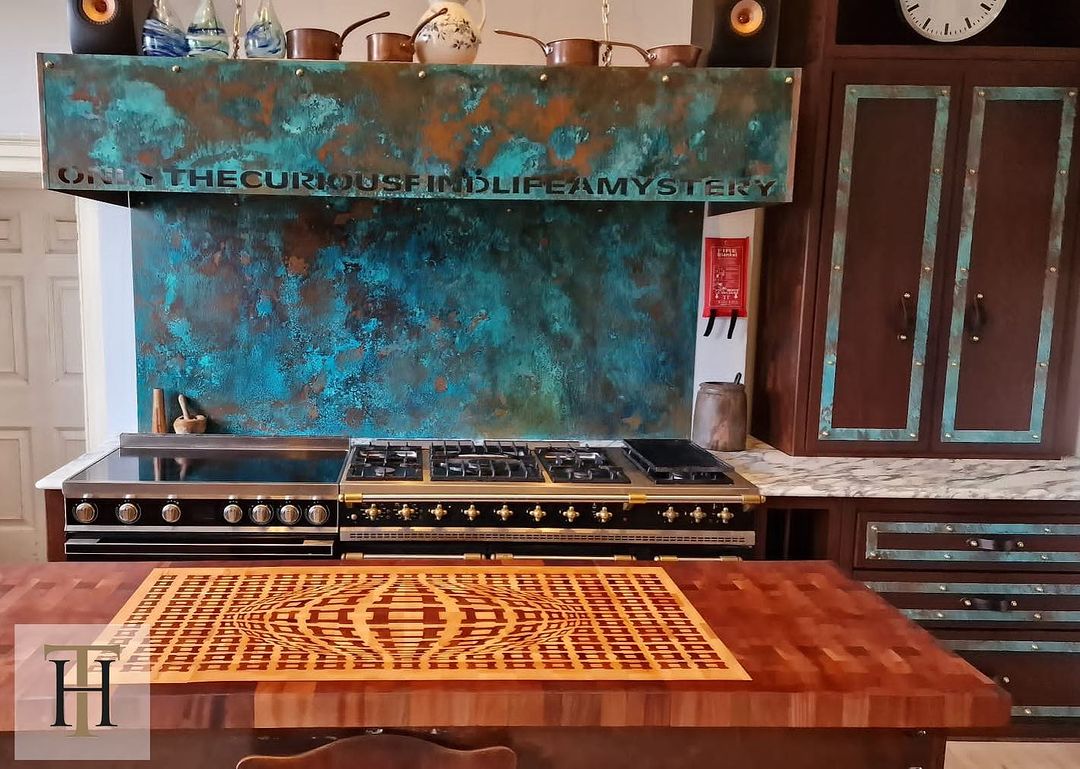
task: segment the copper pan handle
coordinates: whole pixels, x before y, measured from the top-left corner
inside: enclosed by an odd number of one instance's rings
[[[345,38],[356,29],[370,22],[388,17],[391,15],[390,11],[384,11],[382,13],[366,18],[347,27],[342,33],[336,46],[340,54]]]
[[[504,30],[500,30],[496,29],[494,33],[501,35],[515,37],[533,41],[539,45],[547,56],[552,52],[551,46],[538,38],[527,34],[520,33]]]
[[[645,49],[633,43],[622,42],[606,40],[598,41],[603,45],[630,48],[638,52],[647,63],[651,63],[655,58],[655,56]]]
[[[426,25],[435,19],[448,13],[450,8],[442,8],[442,9],[434,13],[422,20],[411,35],[409,44],[414,46],[417,38]]]

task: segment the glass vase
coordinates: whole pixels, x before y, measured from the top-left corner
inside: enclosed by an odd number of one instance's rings
[[[285,57],[286,49],[286,40],[284,31],[277,17],[273,7],[272,0],[260,0],[254,19],[245,36],[245,53],[248,58],[280,59]]]
[[[218,19],[212,0],[200,0],[199,4],[194,17],[187,30],[187,40],[189,48],[188,57],[198,57],[227,58],[229,54],[229,44],[228,35]]]
[[[184,57],[188,55],[189,49],[187,39],[183,30],[177,22],[175,15],[164,0],[154,0],[149,14],[143,25],[142,36],[142,53],[146,56],[171,57]]]

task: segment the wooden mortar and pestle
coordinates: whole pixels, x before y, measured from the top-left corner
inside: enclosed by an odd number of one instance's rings
[[[206,432],[207,422],[205,415],[191,415],[186,397],[181,394],[178,399],[182,414],[182,416],[177,418],[172,425],[176,434],[202,434]]]

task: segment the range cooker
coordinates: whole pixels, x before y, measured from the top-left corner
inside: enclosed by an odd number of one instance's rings
[[[69,559],[301,558],[334,556],[338,533],[338,485],[349,446],[348,438],[242,438],[227,436],[122,435],[119,449],[63,483],[66,510],[65,552]]]
[[[374,442],[353,446],[342,485],[341,547],[346,557],[433,555],[488,557],[607,557],[635,559],[744,557],[750,555],[757,539],[753,506],[761,502],[758,490],[706,451],[687,441],[629,440],[617,446],[595,446],[574,442]]]
[[[70,559],[160,558],[493,558],[513,557],[646,559],[751,557],[757,539],[754,507],[762,501],[757,489],[708,452],[687,441],[633,440],[594,445],[570,441],[369,441],[350,446],[347,438],[317,439],[125,435],[119,449],[63,484],[66,505],[65,552]]]

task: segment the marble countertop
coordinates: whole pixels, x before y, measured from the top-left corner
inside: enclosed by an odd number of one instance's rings
[[[813,457],[792,457],[752,438],[747,451],[717,454],[748,480],[756,485],[766,497],[937,499],[1038,501],[1080,501],[1080,458],[1072,457],[1060,460],[903,459]],[[37,482],[37,489],[60,489],[64,481],[97,461],[120,445],[117,437],[73,460]]]
[[[790,497],[1059,501],[1080,501],[1080,458],[1071,457],[1060,460],[1021,460],[792,457],[752,438],[747,451],[717,454],[748,480],[756,485],[767,498]]]
[[[116,436],[96,448],[88,451],[37,481],[36,488],[40,490],[60,490],[64,481],[95,463],[114,450],[119,447],[119,436]]]

